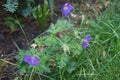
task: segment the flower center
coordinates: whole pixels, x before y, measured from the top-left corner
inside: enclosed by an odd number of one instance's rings
[[[68,7],[66,6],[65,5],[64,10],[68,10]]]
[[[31,62],[34,63],[35,61],[35,57],[33,55],[31,58]]]

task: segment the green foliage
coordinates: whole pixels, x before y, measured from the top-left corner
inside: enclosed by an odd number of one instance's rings
[[[61,32],[65,30],[72,29],[72,27],[73,25],[69,22],[67,20],[63,20],[62,22],[62,20],[58,20],[56,24],[51,24],[50,30],[49,28],[47,31],[48,32],[50,32],[52,34],[58,34],[56,33]]]
[[[49,65],[50,64],[47,64],[48,59],[49,61],[49,55],[44,53],[42,53],[37,50],[33,48],[28,49],[30,50],[21,50],[19,51],[19,55],[16,56],[16,58],[18,61],[17,65],[18,64],[17,66],[19,69],[20,74],[23,75],[25,74],[23,73],[28,73],[29,75],[32,71],[33,67],[28,64],[25,63],[24,60],[25,55],[36,55],[40,57],[40,65],[35,67],[34,68],[34,72],[39,74],[40,73],[46,72],[50,72]]]
[[[9,26],[12,31],[14,31],[15,27],[15,25],[18,23],[16,21],[18,20],[11,17],[7,17],[5,21],[5,24]]]
[[[78,30],[78,28],[73,28],[73,25],[69,22],[66,20],[59,20],[55,23],[57,24],[51,24],[50,28],[44,33],[48,33],[48,35],[46,35],[39,37],[35,39],[35,44],[37,44],[37,46],[41,47],[43,45],[45,46],[42,50],[43,53],[46,53],[50,55],[51,57],[55,62],[51,63],[52,66],[54,66],[54,72],[53,70],[51,73],[54,73],[55,70],[56,71],[60,73],[59,73],[55,73],[56,74],[58,75],[61,74],[62,70],[64,75],[66,73],[70,74],[74,72],[76,68],[77,61],[79,60],[78,57],[79,56],[80,56],[83,49],[81,48],[81,44],[82,40],[79,35]],[[56,76],[58,77],[60,76]]]
[[[36,0],[38,1],[34,0],[25,0],[24,2],[20,0],[19,1],[19,6],[17,10],[17,13],[20,14],[21,14],[26,17],[29,16],[31,16],[33,14],[34,10],[34,8],[35,8],[43,2],[43,0]]]
[[[23,28],[25,27],[20,23],[20,21],[19,20],[11,17],[7,17],[5,23],[5,24],[9,26],[12,31],[14,31],[16,25],[18,25],[20,28],[25,38],[29,48],[29,43],[26,35]],[[16,46],[17,46],[17,45],[16,44]]]
[[[3,63],[2,59],[1,61],[0,59],[0,73],[2,68]]]
[[[78,50],[76,53],[75,51],[78,46],[80,48],[78,49],[82,49],[81,46],[81,42],[79,41],[82,41],[81,38],[77,38],[75,34],[75,30],[78,30],[73,28],[73,31],[72,29],[73,25],[69,22],[66,20],[58,20],[56,24],[51,24],[50,28],[44,33],[50,33],[47,35],[41,36],[37,38],[35,38],[35,43],[33,43],[37,45],[37,47],[35,48],[30,48],[29,50],[21,51],[20,51],[18,56],[16,56],[17,60],[19,60],[18,63],[19,66],[18,66],[22,74],[25,73],[30,73],[32,70],[31,66],[23,62],[24,56],[27,54],[32,55],[36,55],[40,57],[40,62],[39,66],[34,67],[35,69],[35,73],[40,74],[44,73],[45,72],[54,73],[54,71],[59,71],[57,70],[63,71],[61,70],[66,69],[65,72],[65,73],[69,73],[69,74],[73,72],[75,70],[76,66],[75,67],[76,63],[76,59],[72,59],[73,56],[76,55],[80,55],[81,52],[80,51],[82,50]],[[74,39],[71,37],[75,37]],[[62,34],[63,33],[65,34]],[[77,53],[79,54],[76,54]]]
[[[54,8],[54,0],[49,0],[49,2],[51,13],[51,20],[53,20]]]
[[[40,16],[42,17],[38,17],[43,20],[45,20],[43,22],[45,23],[41,23],[39,20],[40,25],[43,24],[41,25],[45,25],[46,20],[48,16],[48,5],[47,0],[36,0],[38,1],[34,0],[24,0],[26,1],[18,0],[6,0],[6,3],[4,4],[3,5],[6,11],[8,11],[12,13],[17,13],[26,17],[29,16],[34,13],[35,9],[36,8],[37,8],[36,12],[35,12],[37,17]],[[53,17],[54,5],[54,0],[49,0],[49,4],[51,12],[51,16],[52,14],[51,19]],[[43,7],[39,7],[42,6],[43,3]]]
[[[26,1],[18,0],[6,0],[6,3],[2,6],[4,6],[6,11],[8,11],[12,13],[16,13],[15,12],[21,15],[21,14],[26,17],[26,16],[30,16],[33,12],[34,8],[38,6],[39,4],[43,2],[43,0],[36,0],[38,1],[34,0],[24,0]]]
[[[56,55],[56,62],[59,68],[62,69],[66,66],[69,60],[69,57],[63,53],[62,53],[58,55]]]
[[[5,2],[7,3],[3,5],[7,11],[12,12],[10,13],[14,13],[18,7],[18,0],[8,0]]]
[[[30,75],[33,69],[31,66],[23,62],[24,56],[27,54],[40,56],[40,63],[38,66],[34,67],[34,73],[43,77],[47,78],[47,80],[112,80],[114,79],[119,80],[120,73],[119,69],[120,65],[119,66],[120,60],[119,61],[120,53],[120,26],[120,22],[119,24],[120,18],[120,14],[119,16],[120,11],[118,8],[119,4],[116,0],[115,3],[111,3],[111,7],[110,7],[105,11],[98,16],[93,20],[89,20],[87,21],[91,24],[86,24],[85,22],[81,22],[85,24],[83,24],[79,27],[77,28],[73,27],[73,24],[72,24],[66,20],[58,20],[56,24],[51,24],[49,29],[36,38],[35,37],[34,42],[33,44],[37,45],[37,47],[31,48],[28,50],[20,51],[18,56],[16,57],[18,61],[18,66],[22,74],[27,73]],[[89,47],[85,49],[82,48],[81,45],[86,34],[91,34],[92,37],[92,41],[90,43]]]
[[[48,18],[49,13],[48,8],[48,4],[47,0],[44,0],[44,3],[42,7],[39,5],[36,9],[34,15],[35,18],[37,19],[39,24],[41,28],[45,28],[44,27],[46,24],[46,22]]]
[[[109,80],[116,79],[118,80],[120,78],[117,76],[120,76],[119,73],[118,68],[119,70],[119,65],[120,59],[119,61],[120,53],[120,47],[119,43],[120,39],[120,21],[119,23],[120,19],[120,14],[119,16],[120,11],[117,6],[119,5],[118,1],[116,1],[110,4],[112,5],[105,11],[98,16],[97,16],[95,20],[91,20],[90,23],[91,23],[88,29],[87,30],[89,29],[90,34],[92,34],[95,38],[93,42],[94,42],[94,46],[91,46],[91,50],[90,48],[89,51],[92,55],[90,56],[94,59],[91,59],[95,68],[96,71],[95,72],[97,75],[91,78],[93,79],[90,80],[95,79],[102,79],[106,80],[111,79]],[[87,78],[90,79],[90,77]]]

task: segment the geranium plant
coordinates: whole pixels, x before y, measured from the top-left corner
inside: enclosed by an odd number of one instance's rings
[[[51,24],[49,29],[47,30],[39,36],[35,38],[33,43],[31,44],[35,46],[33,46],[28,50],[20,50],[19,55],[16,56],[16,58],[18,61],[18,67],[21,73],[21,74],[25,74],[25,73],[30,75],[31,72],[35,74],[41,75],[42,74],[47,73],[44,75],[50,74],[48,73],[59,75],[59,74],[64,73],[64,74],[66,73],[71,74],[75,72],[79,66],[78,64],[80,59],[79,58],[84,50],[84,48],[90,47],[88,46],[91,44],[87,42],[90,42],[91,38],[90,34],[86,35],[81,35],[80,31],[77,27],[76,29],[73,24],[66,20],[57,20],[56,24]],[[72,8],[74,8],[69,4],[67,3],[63,6],[71,9],[67,11],[62,11],[65,12],[65,16],[67,16],[69,15]],[[58,80],[60,78],[58,75]],[[63,10],[63,7],[62,8]]]

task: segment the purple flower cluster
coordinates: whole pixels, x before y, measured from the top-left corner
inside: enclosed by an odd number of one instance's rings
[[[70,12],[73,8],[73,6],[71,4],[67,3],[66,3],[62,6],[62,14],[63,12],[64,16],[68,16],[70,13]]]
[[[39,57],[37,56],[25,55],[24,60],[25,63],[27,63],[32,66],[36,66],[39,65]]]
[[[85,48],[89,46],[89,42],[91,39],[91,37],[89,33],[88,36],[87,34],[84,40],[83,39],[82,47]]]

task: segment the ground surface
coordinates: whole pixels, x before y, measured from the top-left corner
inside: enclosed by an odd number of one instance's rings
[[[17,43],[16,44],[20,47],[19,48],[23,49],[27,49],[28,46],[27,46],[26,42],[25,37],[18,26],[16,26],[15,30],[12,32],[9,27],[10,26],[7,26],[3,24],[1,24],[0,27],[0,58],[3,58],[9,61],[14,62],[15,62],[14,56],[16,55],[18,50],[17,49],[15,45],[14,46],[13,41]],[[40,30],[40,29],[37,22],[33,19],[28,19],[30,18],[24,19],[26,18],[20,18],[21,23],[24,24],[24,30],[26,34],[29,41],[33,40],[34,38],[42,32],[42,30]],[[9,71],[10,73],[15,70],[13,70],[14,68],[12,67],[11,69],[10,65],[6,64],[4,64],[2,65],[6,68],[2,68],[1,73],[5,73],[1,75],[0,76],[1,77],[3,77],[9,75]],[[4,23],[4,20],[2,20],[2,23]],[[3,14],[1,13],[0,13],[1,16]],[[6,15],[8,16],[7,12]],[[5,17],[6,16],[2,17],[5,18]],[[10,14],[9,16],[11,16]]]

